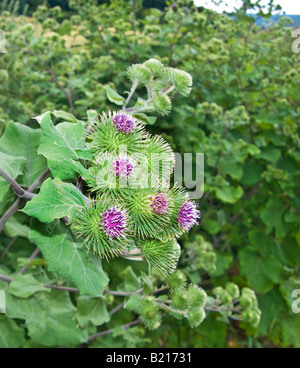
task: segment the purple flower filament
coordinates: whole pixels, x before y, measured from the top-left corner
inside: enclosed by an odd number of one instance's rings
[[[127,218],[126,211],[123,211],[118,209],[114,207],[109,209],[102,214],[102,225],[103,229],[107,236],[111,238],[112,239],[116,237],[125,237],[124,233],[127,225]]]
[[[168,202],[167,195],[164,193],[160,193],[156,195],[151,205],[151,207],[154,213],[161,215],[166,214],[168,210]]]
[[[117,158],[116,161],[113,162],[113,170],[116,176],[118,176],[124,178],[128,176],[132,173],[133,169],[133,165],[132,164],[128,158]]]
[[[120,113],[115,115],[112,121],[113,123],[116,127],[118,131],[118,132],[122,132],[126,134],[130,134],[134,129],[135,125],[133,118],[130,118],[129,116],[125,114]]]
[[[178,216],[177,220],[183,228],[187,231],[188,231],[196,224],[198,224],[197,220],[199,219],[201,214],[199,210],[197,210],[197,205],[195,202],[189,201],[183,204],[178,214]]]

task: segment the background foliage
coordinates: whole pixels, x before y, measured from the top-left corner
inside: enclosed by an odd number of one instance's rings
[[[0,343],[4,346],[77,346],[97,332],[95,325],[102,331],[113,328],[113,332],[90,341],[96,347],[116,346],[207,347],[300,346],[300,318],[291,312],[291,292],[299,287],[300,236],[299,223],[299,167],[300,163],[299,116],[299,55],[291,52],[292,37],[286,18],[262,31],[244,11],[237,12],[234,19],[202,8],[197,9],[190,0],[169,2],[165,10],[143,8],[140,0],[123,1],[114,0],[102,5],[92,0],[70,2],[68,16],[57,7],[39,6],[31,17],[19,15],[14,2],[1,4],[0,28],[6,32],[7,52],[0,57],[0,145],[1,168],[6,169],[23,187],[30,187],[46,167],[46,160],[36,153],[41,137],[38,123],[31,118],[46,111],[65,110],[84,121],[87,110],[102,111],[114,106],[107,100],[105,87],[107,83],[121,94],[130,88],[125,73],[128,66],[154,57],[168,65],[184,69],[193,76],[194,84],[190,98],[178,97],[171,115],[158,119],[155,125],[146,127],[152,132],[162,134],[176,152],[205,152],[205,194],[199,201],[202,217],[200,226],[180,240],[183,249],[179,268],[189,281],[201,285],[211,297],[213,288],[226,286],[227,282],[234,282],[239,288],[248,287],[256,292],[262,319],[256,328],[227,318],[226,314],[208,312],[204,323],[192,330],[186,320],[167,316],[159,329],[150,331],[139,325],[126,329],[119,328],[132,321],[131,304],[117,313],[110,313],[123,299],[107,293],[105,300],[44,288],[44,284],[59,284],[71,287],[54,272],[49,272],[42,257],[38,256],[28,265],[28,259],[34,250],[35,232],[29,233],[29,217],[19,211],[9,220],[1,234],[0,247],[0,274],[16,277],[9,286],[7,314],[0,316]],[[104,270],[112,275],[111,290],[136,291],[145,281],[135,275],[147,271],[140,264],[119,260],[103,264]],[[15,200],[15,194],[4,179],[0,178],[0,213],[4,214]],[[27,274],[16,276],[24,266],[29,267]],[[7,289],[8,283],[0,280],[0,288]]]

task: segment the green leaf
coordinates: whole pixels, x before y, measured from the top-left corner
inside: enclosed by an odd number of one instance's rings
[[[110,342],[110,347],[115,345],[115,341],[119,341],[119,338],[122,342],[121,346],[130,349],[137,348],[141,348],[145,347],[145,344],[150,343],[151,343],[151,339],[144,336],[146,335],[142,333],[138,326],[132,327],[133,328],[122,329],[121,326],[116,326],[114,329],[112,336],[113,339],[111,343]]]
[[[45,170],[47,167],[47,163],[44,157],[36,153],[40,143],[42,133],[40,129],[33,129],[25,125],[17,123],[9,122],[6,127],[4,135],[0,139],[0,151],[14,158],[16,164],[21,165],[24,161],[24,169],[23,167],[24,174],[22,178],[23,179],[17,182],[26,186],[30,186]],[[13,175],[14,179],[17,176]],[[2,162],[1,158],[0,162]]]
[[[118,290],[130,292],[133,292],[137,290],[141,287],[141,284],[139,279],[134,272],[130,266],[128,266],[120,273],[121,279],[122,277],[123,282],[119,285]]]
[[[6,296],[5,291],[0,289],[0,313],[5,313],[6,305]]]
[[[293,290],[300,289],[300,280],[291,277],[288,279],[284,280],[280,283],[280,287],[279,287],[281,294],[285,300],[287,304],[289,309],[292,310],[292,305],[296,299],[292,297]]]
[[[222,275],[229,269],[233,262],[233,258],[232,255],[226,254],[222,254],[218,252],[216,252],[216,268],[211,273],[210,271],[210,275],[214,277],[218,277]]]
[[[77,299],[77,308],[76,319],[78,320],[79,324],[83,326],[88,324],[90,321],[94,326],[99,326],[110,321],[110,315],[107,311],[105,303],[103,299],[94,297],[84,296],[79,296]]]
[[[49,111],[42,117],[41,126],[43,134],[38,152],[47,158],[49,167],[54,177],[57,177],[63,180],[75,179],[79,174],[84,177],[87,172],[79,161],[80,159],[76,151],[78,149],[84,149],[85,145],[85,131],[81,122],[73,123],[61,123],[55,126],[53,125]]]
[[[94,119],[98,116],[98,112],[95,110],[87,110],[87,116],[89,121]]]
[[[300,246],[300,229],[295,236],[296,240],[298,245]]]
[[[248,234],[251,245],[264,257],[268,258],[271,254],[278,259],[278,261],[282,263],[282,264],[286,263],[286,260],[283,255],[282,249],[278,243],[269,235],[262,231],[257,229],[252,229],[254,230],[250,230]]]
[[[139,120],[143,122],[144,124],[148,124],[151,125],[155,124],[155,123],[157,119],[157,117],[149,116],[145,115],[147,114],[140,113],[136,113],[135,115],[134,113],[134,117],[135,117]]]
[[[274,227],[276,231],[276,235],[279,237],[284,237],[287,233],[288,229],[284,222],[282,215],[283,213],[284,205],[285,207],[284,201],[278,198],[272,198],[268,200],[268,201],[261,212],[260,216],[262,220],[266,225],[268,232],[271,232]]]
[[[262,172],[264,171],[264,167],[258,163],[256,162],[252,162],[248,163],[245,163],[244,166],[244,172],[243,176],[241,180],[241,184],[246,185],[253,185],[259,181],[261,177]]]
[[[240,180],[242,178],[243,174],[243,169],[241,165],[241,163],[237,162],[235,158],[233,157],[226,157],[228,158],[224,158],[220,164],[221,170],[225,173],[229,175],[234,179],[236,180]]]
[[[137,313],[140,311],[141,303],[141,299],[137,294],[133,294],[135,295],[130,296],[126,302],[124,308],[130,311]]]
[[[285,309],[284,301],[275,287],[267,293],[263,295],[258,295],[258,300],[259,308],[262,312],[261,316],[261,320],[255,335],[260,336],[267,335],[272,337],[272,328],[274,328],[280,319],[280,315]]]
[[[200,327],[197,331],[197,337],[194,343],[194,348],[222,348],[226,347],[227,328],[226,324],[218,321],[213,314],[209,314]]]
[[[263,159],[272,163],[276,163],[280,157],[281,155],[281,151],[278,149],[274,147],[268,147],[264,149],[256,156],[259,158]]]
[[[227,203],[233,204],[235,203],[242,197],[243,193],[243,189],[239,186],[235,187],[231,186],[228,186],[226,187],[217,188],[216,191],[216,197],[222,201],[222,202]]]
[[[22,299],[16,298],[9,294],[7,300],[7,316],[11,318],[16,318],[25,320],[29,335],[33,341],[46,346],[62,346],[60,345],[70,346],[86,342],[87,340],[87,331],[78,327],[74,318],[76,310],[70,299],[69,293],[53,290],[49,293],[42,292],[35,295],[33,299]]]
[[[49,292],[51,290],[45,288],[42,283],[37,280],[31,275],[26,275],[18,274],[9,285],[8,292],[13,295],[22,298],[27,298],[35,293],[39,291],[45,291]]]
[[[6,224],[4,228],[4,230],[7,236],[12,237],[22,237],[27,238],[29,233],[29,228],[28,226],[17,221],[18,220],[14,217],[12,217]]]
[[[46,116],[52,112],[50,111],[46,111],[46,112],[32,118],[33,119],[37,120],[37,121],[40,125],[41,123],[45,116]]]
[[[42,224],[33,218],[31,225],[29,239],[37,244],[46,260],[49,271],[57,272],[63,277],[72,282],[79,288],[81,294],[86,294],[94,296],[102,296],[103,292],[109,281],[102,268],[101,258],[98,255],[88,254],[80,248],[79,244],[76,243],[69,228],[57,220],[50,224]]]
[[[278,283],[280,279],[280,275],[283,270],[283,267],[279,261],[271,254],[267,258],[263,258],[257,251],[248,247],[243,249],[239,252],[240,270],[241,274],[247,279],[249,286],[259,293],[264,293],[272,289],[273,283]]]
[[[300,348],[300,333],[299,335],[300,327],[300,319],[298,315],[290,315],[285,318],[281,318],[280,320],[280,324],[282,329],[282,339],[283,347],[289,347],[293,346],[295,348]]]
[[[56,118],[61,119],[67,122],[77,123],[78,120],[77,120],[75,116],[70,113],[60,110],[54,110],[52,113]]]
[[[8,348],[21,348],[25,342],[25,329],[21,328],[12,320],[3,315],[0,315],[0,347],[1,349]]]
[[[220,230],[221,229],[217,221],[209,219],[206,220],[202,222],[202,226],[208,233],[212,235],[217,234]]]
[[[104,86],[104,88],[106,91],[107,98],[113,103],[117,104],[118,105],[123,105],[125,99],[116,92],[108,85]]]
[[[28,202],[22,211],[28,215],[36,218],[42,222],[51,222],[56,219],[66,216],[70,216],[85,205],[85,199],[82,193],[72,184],[62,182],[60,179],[56,178],[53,180],[49,178],[44,182],[38,195]]]
[[[92,151],[91,151],[87,149],[77,149],[76,152],[77,156],[81,159],[88,160],[93,160],[93,159],[95,156]]]

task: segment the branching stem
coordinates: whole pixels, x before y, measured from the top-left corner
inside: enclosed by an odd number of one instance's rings
[[[108,329],[110,330],[103,331],[93,335],[88,338],[88,342],[90,342],[95,339],[99,337],[104,336],[110,334],[114,332],[114,329]],[[137,319],[133,321],[123,325],[121,327],[122,330],[126,330],[128,328],[136,325],[142,322],[140,319]]]
[[[0,220],[0,234],[8,220],[15,214],[18,209],[22,206],[24,197],[22,198],[19,197],[13,204],[5,213]],[[27,190],[27,193],[32,193],[44,180],[47,177],[50,172],[51,171],[47,168],[34,182]],[[20,187],[22,191],[23,190],[20,186],[16,183],[18,187]]]
[[[19,198],[27,200],[31,200],[35,195],[29,192],[24,190],[11,176],[2,169],[0,167],[0,174],[4,179],[8,181],[8,182],[13,188],[15,192]]]
[[[134,295],[139,294],[145,289],[142,288],[133,292],[118,291],[104,290],[104,294],[108,294],[116,296],[121,296],[125,297]],[[65,291],[76,293],[80,293],[79,289],[75,288],[56,285],[45,284],[44,287],[56,290]],[[1,274],[0,275],[0,280],[6,282],[11,282],[15,279],[12,277]],[[36,249],[29,259],[30,260],[34,259],[38,253],[37,249]],[[23,268],[19,273],[24,273],[24,271],[22,272]]]

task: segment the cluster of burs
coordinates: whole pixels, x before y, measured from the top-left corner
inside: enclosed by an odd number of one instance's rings
[[[79,212],[72,225],[82,239],[82,243],[87,249],[107,259],[117,256],[139,256],[148,261],[150,268],[154,268],[166,276],[174,273],[180,254],[180,247],[177,240],[183,233],[190,230],[198,221],[200,214],[196,203],[190,200],[184,188],[176,186],[170,187],[171,178],[175,163],[175,156],[169,144],[160,136],[153,136],[146,132],[145,127],[131,108],[114,112],[102,113],[92,123],[89,129],[88,144],[93,155],[90,165],[87,181],[90,195],[85,208]],[[140,100],[136,103],[142,105],[149,111],[156,111],[164,115],[171,109],[171,100],[177,92],[186,95],[190,92],[192,81],[190,75],[178,69],[166,68],[157,60],[151,59],[145,63],[134,65],[128,69],[128,75],[135,89],[138,85],[146,86],[148,93],[148,100]]]

